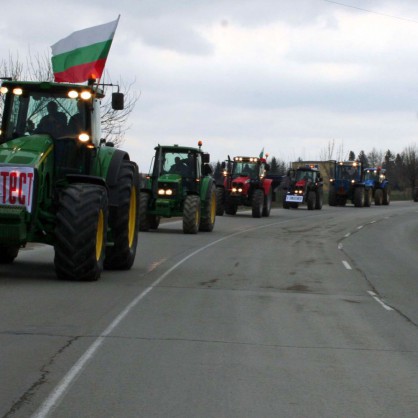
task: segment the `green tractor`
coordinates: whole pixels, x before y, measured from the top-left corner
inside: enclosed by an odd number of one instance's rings
[[[171,146],[164,146],[158,145],[155,149],[155,154],[152,172],[148,175],[144,186],[140,192],[140,231],[146,231],[159,228],[160,218],[183,217],[183,233],[188,234],[195,234],[199,231],[212,231],[214,227],[216,214],[216,189],[215,182],[212,176],[212,170],[209,164],[209,154],[201,150],[202,141],[199,141],[198,148],[193,148],[175,145]]]
[[[93,281],[98,279],[103,269],[129,269],[133,264],[136,253],[139,219],[139,175],[137,166],[126,153],[101,140],[100,121],[100,101],[104,96],[104,91],[96,84],[82,85],[42,82],[25,82],[8,80],[3,82],[0,91],[3,98],[3,114],[0,137],[0,263],[12,263],[17,256],[20,249],[30,242],[47,244],[54,247],[54,265],[58,278],[70,280]],[[115,91],[112,95],[112,105],[115,110],[123,110],[123,94]]]

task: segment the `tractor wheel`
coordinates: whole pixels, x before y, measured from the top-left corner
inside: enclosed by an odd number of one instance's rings
[[[199,231],[211,232],[213,230],[215,223],[217,207],[216,198],[216,188],[213,184],[212,186],[208,188],[206,198],[204,204],[205,208],[204,209],[204,218],[202,215],[200,220]]]
[[[262,216],[268,217],[270,215],[272,203],[272,191],[270,190],[267,195],[264,196],[264,199],[262,212]]]
[[[383,193],[382,189],[376,189],[375,191],[375,195],[374,199],[375,201],[375,205],[378,206],[382,205],[383,197]]]
[[[225,192],[223,187],[216,187],[216,216],[223,216],[225,209]]]
[[[316,190],[315,195],[316,193],[316,197],[315,208],[317,210],[321,210],[323,205],[323,193],[321,188],[320,190]]]
[[[382,205],[389,205],[390,203],[390,191],[388,186],[383,189]]]
[[[263,190],[259,189],[256,189],[253,194],[252,199],[252,217],[256,218],[260,218],[262,215],[264,199],[264,195]]]
[[[17,256],[19,251],[20,246],[2,246],[4,245],[0,246],[0,264],[11,264]]]
[[[371,189],[365,189],[364,198],[364,206],[366,207],[370,207],[371,205]]]
[[[337,197],[335,188],[331,187],[329,190],[328,198],[328,202],[329,206],[337,206]]]
[[[290,205],[287,201],[286,203],[286,199],[287,193],[283,193],[283,198],[282,205],[284,209],[289,209],[290,207]]]
[[[236,215],[238,207],[238,205],[232,201],[227,199],[225,203],[225,213],[229,215]]]
[[[139,192],[139,231],[147,231],[150,229],[158,229],[160,221],[160,217],[156,215],[152,215],[147,213],[149,204],[149,201],[151,197],[148,192]]]
[[[107,269],[127,270],[131,268],[135,259],[138,239],[139,215],[139,193],[137,175],[134,165],[127,161],[124,161],[119,171],[119,176],[117,181],[118,187],[118,206],[110,208],[109,217],[109,226],[112,233],[113,241],[113,245],[106,248],[106,256],[104,266]]]
[[[199,196],[193,195],[187,195],[184,202],[183,213],[183,232],[186,234],[195,234],[198,232],[200,221],[200,200]]]
[[[308,210],[312,210],[315,208],[316,202],[316,195],[314,191],[308,191],[307,200],[307,206]]]
[[[362,187],[356,187],[354,191],[354,206],[357,207],[362,207],[364,206],[365,196],[365,189]]]
[[[55,237],[55,243],[54,248],[55,252],[54,263],[57,276],[61,279],[87,281],[95,281],[100,277],[105,256],[107,226],[108,220],[108,197],[105,187],[91,184],[71,184],[61,192],[56,220]]]

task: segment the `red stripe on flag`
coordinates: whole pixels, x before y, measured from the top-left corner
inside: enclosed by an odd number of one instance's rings
[[[71,67],[64,71],[58,73],[54,73],[55,81],[57,82],[61,82],[78,83],[87,81],[90,79],[100,79],[107,59],[102,59],[93,62]]]

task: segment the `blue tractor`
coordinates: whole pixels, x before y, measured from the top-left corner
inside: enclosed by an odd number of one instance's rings
[[[345,206],[345,205],[349,199],[354,205],[356,207],[370,206],[370,200],[371,194],[369,188],[367,188],[362,178],[362,164],[358,161],[350,161],[338,162],[334,161],[333,175],[330,179],[328,200],[329,206]]]
[[[367,168],[363,169],[363,180],[367,189],[369,189],[372,195],[375,205],[389,205],[390,201],[390,189],[389,182],[386,178],[386,170],[380,167],[375,167],[373,168]]]

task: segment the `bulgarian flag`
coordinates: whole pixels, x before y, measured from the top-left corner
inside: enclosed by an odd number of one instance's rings
[[[100,79],[104,68],[105,64],[113,39],[119,20],[120,15],[116,20],[111,22],[85,29],[74,32],[70,35],[51,46],[52,52],[52,66],[56,82],[63,82],[78,83],[87,81],[90,79]]]

